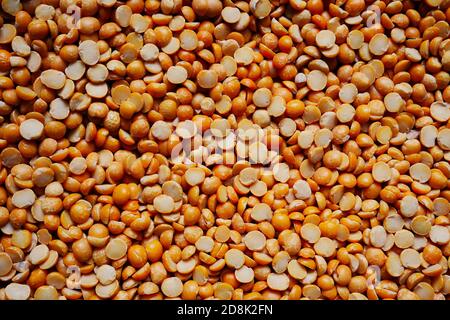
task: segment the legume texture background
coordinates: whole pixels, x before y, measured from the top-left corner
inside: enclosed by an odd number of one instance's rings
[[[450,218],[449,214],[450,104],[450,0],[335,0],[160,0],[2,0],[0,15],[0,300],[49,299],[246,299],[321,299],[332,300],[397,299],[444,300],[449,298]]]

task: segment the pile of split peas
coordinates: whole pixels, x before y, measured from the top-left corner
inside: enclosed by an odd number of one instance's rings
[[[450,298],[450,25],[450,0],[19,0],[2,0],[0,11],[0,300],[45,299],[138,299],[291,299],[361,300],[391,299],[444,300]]]

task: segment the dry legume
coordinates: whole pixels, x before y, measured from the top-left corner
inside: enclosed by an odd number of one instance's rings
[[[68,1],[19,2],[3,1],[0,16],[0,300],[49,299],[345,299],[447,299],[449,294],[450,216],[450,152],[450,35],[448,1],[345,1],[301,0],[279,1],[259,0],[127,1],[83,0],[82,17],[74,26]],[[374,267],[380,268],[379,281],[371,287]],[[78,284],[70,274],[69,267],[81,275]]]

